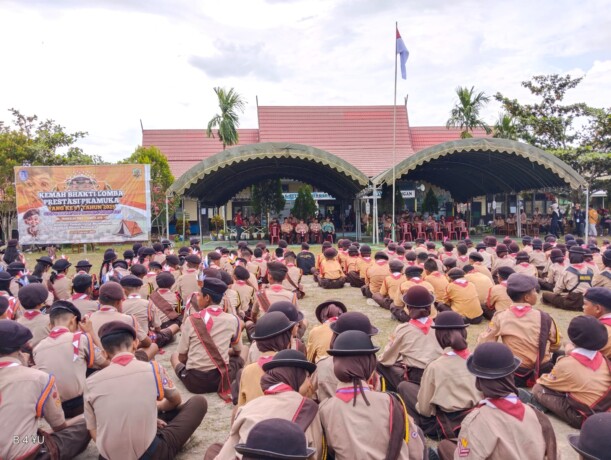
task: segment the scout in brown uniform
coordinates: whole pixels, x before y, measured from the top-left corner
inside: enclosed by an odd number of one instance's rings
[[[467,246],[465,244],[459,243],[456,247],[457,254],[456,258],[457,262],[457,268],[461,268],[465,265],[469,263],[469,255]]]
[[[201,259],[198,255],[190,254],[185,259],[187,268],[182,271],[182,275],[178,279],[176,285],[176,289],[185,305],[194,292],[198,292],[200,288],[198,280],[198,269],[201,263]]]
[[[13,277],[11,274],[6,271],[0,271],[0,297],[7,299],[8,304],[4,319],[13,319],[17,306],[17,298],[12,295],[10,291],[10,284]]]
[[[148,292],[145,298],[147,299],[154,290],[157,289],[156,278],[157,274],[162,271],[162,264],[153,261],[149,263],[148,271],[143,279],[144,283],[148,284]]]
[[[293,329],[296,324],[294,321],[290,321],[286,315],[279,311],[273,311],[268,313],[261,318],[255,326],[252,338],[256,341],[256,345],[261,354],[258,360],[246,366],[242,371],[239,381],[239,387],[233,395],[234,404],[238,406],[242,406],[248,402],[263,395],[263,390],[261,389],[260,380],[263,374],[262,368],[263,364],[269,361],[279,351],[289,348]]]
[[[0,459],[42,459],[49,458],[70,459],[74,458],[86,449],[90,439],[86,426],[82,419],[73,419],[66,422],[61,406],[61,402],[55,381],[55,377],[39,370],[27,367],[27,357],[20,351],[32,338],[32,334],[28,329],[14,321],[2,320],[0,324],[0,392],[2,399],[0,406]],[[51,433],[45,433],[37,427],[42,416],[51,427]]]
[[[172,274],[176,282],[182,273],[181,273],[179,265],[180,265],[180,260],[177,255],[170,254],[166,256],[166,270],[169,269],[168,271]],[[176,290],[176,283],[173,287],[173,290]]]
[[[496,256],[493,260],[491,269],[492,273],[502,266],[508,266],[513,267],[515,264],[515,259],[508,256],[508,247],[504,244],[500,244],[495,247],[496,252]]]
[[[99,296],[100,308],[95,312],[89,315],[89,319],[92,324],[92,334],[99,339],[98,331],[103,324],[113,321],[121,321],[131,326],[137,331],[138,341],[138,349],[135,355],[140,360],[148,361],[154,357],[158,352],[158,348],[147,335],[148,330],[143,329],[138,327],[138,320],[133,316],[122,313],[122,303],[124,299],[124,291],[120,284],[115,282],[106,282],[100,289],[100,298]]]
[[[463,420],[458,437],[458,444],[448,440],[443,440],[439,443],[438,452],[441,460],[479,459],[502,460],[549,460],[557,458],[555,434],[549,419],[542,413],[521,402],[517,396],[518,391],[513,382],[513,373],[520,365],[520,358],[515,358],[508,347],[499,343],[487,343],[478,347],[472,355],[467,358],[467,368],[476,378],[476,386],[486,398]]]
[[[516,262],[514,268],[513,266],[515,272],[535,277],[538,277],[538,269],[534,265],[529,262],[529,255],[524,251],[519,251],[516,256]]]
[[[486,303],[490,289],[494,286],[494,283],[485,275],[475,270],[473,266],[469,265],[464,265],[463,270],[465,273],[464,279],[470,282],[475,286],[482,309],[485,309]]]
[[[52,267],[53,271],[49,279],[48,286],[49,291],[53,293],[55,300],[69,300],[71,296],[72,283],[70,278],[68,276],[68,272],[69,268],[72,264],[65,259],[58,259]]]
[[[479,335],[478,344],[485,342],[496,341],[500,338],[522,362],[515,375],[517,387],[532,386],[537,378],[542,374],[551,370],[553,366],[551,353],[560,347],[560,334],[552,317],[546,313],[532,308],[537,301],[536,289],[538,285],[536,278],[515,273],[509,276],[507,283],[507,293],[514,303],[510,308],[495,315],[486,330]]]
[[[177,292],[173,292],[172,288],[175,283],[175,279],[171,272],[164,271],[158,274],[156,278],[156,283],[158,287],[149,297],[149,301],[157,308],[159,316],[161,330],[170,328],[173,335],[177,333],[182,323],[182,307],[181,300]]]
[[[424,280],[433,286],[434,290],[434,294],[436,298],[441,298],[445,294],[445,290],[448,284],[448,280],[446,276],[440,272],[438,270],[436,262],[432,259],[428,259],[424,264],[424,271],[425,273]]]
[[[341,263],[337,259],[338,253],[336,249],[332,248],[327,248],[324,252],[324,260],[321,261],[319,267],[318,282],[320,287],[324,289],[338,289],[343,288],[346,281]]]
[[[360,257],[356,267],[358,272],[360,281],[357,282],[356,277],[353,276],[354,287],[360,287],[361,291],[365,296],[365,284],[366,272],[375,262],[371,257],[371,248],[367,245],[362,245],[360,248]]]
[[[191,393],[208,393],[216,391],[226,402],[231,400],[230,388],[238,370],[243,366],[243,361],[240,356],[241,348],[241,323],[237,317],[224,311],[219,305],[227,288],[226,284],[217,278],[207,278],[204,282],[198,303],[192,307],[197,311],[184,320],[181,329],[181,335],[176,352],[171,355],[171,364],[177,375]]]
[[[601,259],[604,267],[599,273],[594,275],[592,283],[592,287],[600,287],[611,288],[611,250],[606,250],[602,255]]]
[[[422,278],[423,268],[417,265],[409,266],[405,269],[405,275],[407,280],[403,282],[393,298],[393,302],[390,308],[392,316],[400,322],[405,322],[410,320],[403,298],[406,292],[413,286],[420,286],[425,287],[434,297],[434,287]],[[437,309],[433,306],[431,309],[431,319],[434,319],[437,313]]]
[[[318,305],[315,311],[316,317],[321,324],[312,328],[309,332],[307,346],[308,351],[307,356],[308,360],[315,363],[321,358],[327,355],[327,351],[329,348],[333,333],[330,326],[337,321],[340,316],[347,311],[346,306],[341,302],[334,300],[329,300]]]
[[[260,421],[272,418],[279,418],[296,422],[305,434],[309,445],[318,452],[317,458],[323,458],[323,450],[322,431],[317,404],[308,397],[312,394],[312,389],[309,375],[316,369],[315,365],[307,361],[304,354],[295,350],[283,350],[278,353],[269,361],[263,364],[263,374],[260,380],[260,384],[263,390],[263,396],[249,402],[238,409],[227,440],[219,450],[219,445],[211,445],[211,451],[207,453],[206,458],[214,458],[218,460],[234,460],[236,456],[235,446],[245,441],[252,427]]]
[[[9,291],[14,297],[17,297],[19,289],[21,286],[20,280],[25,277],[26,269],[24,263],[16,261],[11,263],[7,266],[6,271],[13,277],[10,282]]]
[[[34,348],[33,357],[36,368],[54,376],[65,416],[71,418],[84,413],[83,395],[87,370],[89,368],[102,368],[108,366],[108,360],[102,355],[100,343],[94,343],[94,337],[90,334],[79,330],[79,324],[81,320],[81,313],[73,304],[67,301],[58,301],[53,304],[49,314],[52,328],[49,337],[45,338]],[[85,327],[89,327],[91,323],[84,323]]]
[[[554,287],[553,292],[543,292],[542,298],[547,303],[558,308],[570,310],[581,310],[583,305],[583,295],[588,288],[591,287],[594,273],[593,270],[584,264],[584,249],[578,246],[574,246],[569,249],[569,258],[570,264],[559,278]]]
[[[316,395],[315,399],[320,403],[329,398],[334,397],[339,381],[335,375],[333,368],[333,359],[328,354],[317,361],[317,369],[312,378],[313,387]],[[378,335],[379,330],[372,326],[367,316],[359,312],[346,312],[339,317],[330,327],[333,335],[330,344],[331,349],[335,338],[343,332],[350,330],[358,330],[363,332],[370,336]],[[372,383],[378,383],[377,373],[372,376]]]
[[[475,378],[468,370],[466,366],[466,360],[470,354],[467,343],[467,326],[460,315],[454,312],[447,311],[439,313],[432,327],[439,345],[444,349],[444,354],[426,366],[420,386],[410,382],[401,382],[398,387],[398,391],[405,402],[409,413],[413,417],[416,424],[424,431],[425,435],[434,438],[456,438],[462,421],[471,409],[477,405],[482,398],[482,394],[475,388]]]
[[[155,253],[152,257],[152,261],[158,263],[163,266],[164,262],[165,264],[165,260],[166,254],[165,256],[163,244],[159,243],[154,243],[153,246]]]
[[[480,324],[483,318],[483,312],[477,290],[474,284],[464,278],[465,271],[455,268],[448,272],[448,276],[451,281],[448,285],[444,296],[437,305],[437,310],[442,311],[452,310],[462,315],[470,324]]]
[[[263,248],[258,247],[253,250],[254,260],[253,258],[252,263],[258,267],[258,275],[259,283],[267,283],[268,281],[267,275],[268,275],[267,261],[263,256]]]
[[[513,302],[507,293],[507,280],[511,274],[515,273],[511,267],[502,267],[495,273],[498,284],[493,285],[490,289],[486,301],[486,305],[483,309],[484,317],[489,320],[492,319],[493,315],[497,312],[503,311],[509,308],[513,303]]]
[[[547,257],[543,249],[543,244],[541,240],[535,237],[532,242],[533,249],[529,256],[530,263],[536,266],[539,271],[539,276],[541,276],[547,261]]]
[[[44,284],[48,283],[51,275],[51,268],[53,264],[53,260],[49,256],[44,256],[36,259],[36,265],[31,275],[38,277],[42,282]]]
[[[396,395],[372,391],[368,383],[376,368],[376,352],[380,349],[373,345],[369,336],[364,332],[354,330],[341,333],[336,339],[328,354],[332,355],[334,374],[340,382],[333,397],[326,400],[320,405],[320,416],[328,448],[337,460],[360,459],[391,459],[395,460],[419,459],[428,458],[428,453],[415,423],[404,410],[402,402]]]
[[[537,380],[537,384],[533,388],[533,396],[537,403],[551,411],[574,428],[580,428],[587,417],[595,413],[611,411],[611,362],[601,354],[599,350],[606,346],[609,338],[605,326],[594,317],[585,315],[573,318],[568,328],[569,339],[574,347],[570,346],[566,356],[560,357],[549,374],[544,374]]]
[[[586,293],[584,297],[584,313],[598,319],[606,328],[608,333],[609,339],[606,345],[599,351],[610,360],[611,358],[611,289],[598,287],[596,288],[590,288]]]
[[[238,315],[244,320],[246,314],[250,314],[254,300],[256,288],[249,282],[251,274],[245,267],[237,266],[235,269],[233,274],[234,282],[231,287],[238,294],[239,300],[239,306],[237,310]]]
[[[283,264],[279,262],[270,262],[268,265],[268,270],[269,286],[256,293],[256,301],[252,310],[252,317],[254,321],[268,310],[269,306],[275,302],[284,300],[289,301],[297,306],[297,295],[293,292],[283,288],[282,284],[288,272],[288,268]]]
[[[301,280],[303,275],[303,271],[296,264],[296,257],[295,253],[291,251],[287,251],[285,254],[285,264],[288,270],[287,274],[283,283],[283,287],[286,289],[291,290],[297,295],[298,299],[305,297],[305,293]]]
[[[379,292],[386,276],[390,275],[390,269],[388,263],[388,256],[386,253],[379,251],[374,255],[374,263],[365,270],[365,285],[361,289],[364,296],[368,298],[372,298],[372,295]]]
[[[403,273],[404,264],[397,260],[393,260],[389,262],[390,274],[386,276],[380,288],[380,292],[372,294],[372,298],[379,306],[388,310],[390,309],[394,299],[399,291],[401,286],[407,279]]]
[[[419,384],[425,367],[432,361],[441,355],[442,351],[434,335],[430,329],[433,322],[430,316],[434,297],[430,291],[422,286],[413,286],[404,294],[403,301],[407,306],[410,320],[397,326],[391,335],[388,343],[379,360],[378,371],[386,381],[386,387],[393,392],[401,381],[406,380]]]
[[[70,298],[70,302],[74,304],[79,310],[82,316],[84,316],[97,310],[99,306],[98,302],[91,299],[91,297],[93,290],[92,279],[91,275],[85,274],[77,274],[72,281],[74,294]]]
[[[356,246],[352,245],[348,248],[348,256],[345,261],[344,270],[346,274],[347,281],[351,287],[361,287],[361,282],[359,274],[359,270],[358,266],[360,258],[359,257],[359,250]]]
[[[566,268],[564,255],[560,249],[552,249],[550,253],[550,264],[548,265],[547,272],[544,278],[539,278],[539,283],[542,290],[547,291],[553,291],[555,285],[563,274]]]
[[[101,458],[134,460],[142,458],[159,459],[174,458],[201,422],[207,410],[207,402],[202,396],[193,396],[183,405],[180,394],[162,366],[155,362],[147,363],[135,359],[134,354],[137,348],[136,330],[119,320],[102,325],[99,332],[104,350],[111,361],[109,366],[87,378],[85,396],[85,419],[92,438],[95,442]]]
[[[47,289],[44,285],[37,283],[33,283],[21,288],[18,293],[19,303],[25,310],[24,315],[16,320],[31,331],[33,336],[30,346],[33,348],[43,339],[47,337],[50,331],[50,323],[49,316],[41,311],[44,307],[49,293]]]

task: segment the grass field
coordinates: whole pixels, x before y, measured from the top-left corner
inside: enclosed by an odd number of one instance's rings
[[[306,296],[300,303],[300,307],[304,312],[311,326],[318,324],[313,312],[318,304],[329,299],[338,299],[345,303],[349,310],[359,311],[368,315],[373,323],[380,329],[380,334],[374,338],[378,345],[384,348],[390,334],[398,323],[390,319],[390,313],[378,307],[369,306],[359,290],[348,287],[335,291],[323,290],[314,283],[310,275],[303,278]],[[231,406],[225,404],[215,393],[206,395],[208,402],[208,412],[202,423],[178,457],[182,459],[202,459],[206,449],[211,443],[224,441],[230,426]],[[577,459],[578,457],[568,444],[565,436],[576,431],[563,422],[551,416],[562,458],[567,459]],[[559,310],[542,305],[537,306],[553,315],[561,331],[564,341],[567,337],[567,328],[570,321],[576,314]],[[104,248],[99,247],[95,252],[86,255],[74,253],[70,250],[63,252],[73,264],[82,258],[87,258],[93,265],[93,270],[99,270]],[[174,376],[168,359],[176,347],[175,342],[167,347],[164,354],[158,355],[156,359],[165,367],[169,375]],[[487,321],[480,325],[472,325],[468,328],[470,349],[473,349],[477,335],[486,327]],[[92,442],[85,453],[77,458],[81,459],[97,459],[97,450]],[[174,381],[182,393],[184,399],[188,399],[190,394],[176,377]],[[27,254],[28,265],[32,266],[37,254]],[[217,243],[208,243],[205,247],[206,251],[212,249]],[[126,247],[115,247],[116,252],[120,254]],[[313,247],[314,252],[319,251],[321,247]],[[431,446],[436,444],[429,441]]]

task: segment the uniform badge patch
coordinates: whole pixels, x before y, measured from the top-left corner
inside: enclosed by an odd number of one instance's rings
[[[466,438],[462,438],[460,439],[459,448],[459,457],[466,457],[470,454],[470,450],[468,447],[468,442]]]

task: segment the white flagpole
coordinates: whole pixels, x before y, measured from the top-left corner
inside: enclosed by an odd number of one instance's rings
[[[398,22],[396,22],[395,41],[395,55],[394,78],[394,91],[393,114],[393,155],[392,159],[393,167],[392,201],[392,216],[391,237],[393,241],[396,241],[396,218],[395,214],[396,186],[396,106],[397,84],[397,40],[396,35],[398,28]]]

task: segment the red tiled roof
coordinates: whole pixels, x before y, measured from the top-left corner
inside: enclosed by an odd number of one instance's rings
[[[435,145],[446,142],[460,139],[461,130],[457,128],[436,127],[432,127],[411,127],[412,142],[415,153],[416,152]],[[488,137],[488,136],[483,129],[479,128],[472,132],[473,138]]]
[[[345,160],[370,177],[392,167],[393,106],[258,106],[260,142],[290,142],[312,146],[324,150]],[[396,157],[398,162],[414,153],[411,143],[406,107],[397,105]]]

